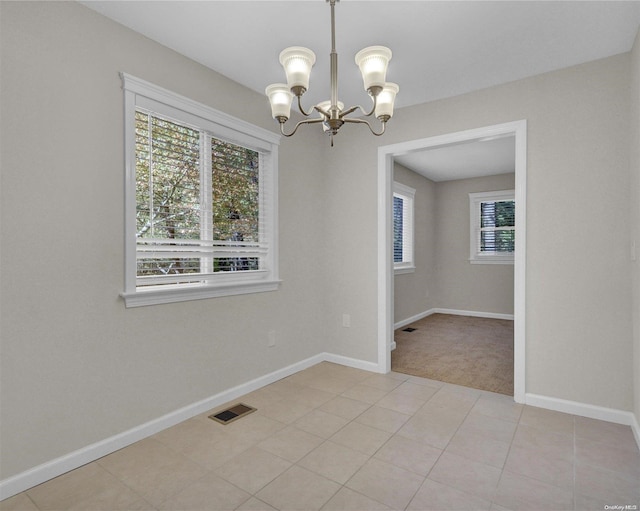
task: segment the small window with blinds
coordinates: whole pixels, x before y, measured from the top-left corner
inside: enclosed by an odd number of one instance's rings
[[[414,253],[414,211],[415,189],[409,187],[394,181],[393,204],[392,203],[393,220],[393,251],[394,273],[407,273],[415,270]]]
[[[155,99],[157,89],[144,82],[123,74],[127,113],[131,115],[127,126],[127,205],[126,290],[123,294],[127,306],[147,305],[277,289],[277,263],[275,255],[276,144],[254,137],[262,130],[176,95],[175,102],[168,101],[172,93],[162,90],[161,102]],[[249,134],[238,133],[238,127],[248,128]],[[269,131],[266,138],[274,139]]]
[[[470,263],[513,264],[515,249],[515,195],[513,190],[502,191],[470,193]]]

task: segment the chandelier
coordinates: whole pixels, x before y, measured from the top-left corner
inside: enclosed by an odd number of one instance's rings
[[[392,56],[391,49],[381,46],[372,46],[363,49],[356,54],[355,59],[363,78],[364,88],[372,99],[373,104],[369,112],[360,106],[344,109],[344,104],[338,100],[338,56],[335,46],[335,3],[340,0],[326,0],[330,3],[331,13],[331,40],[330,69],[331,99],[317,104],[308,112],[303,108],[301,100],[303,94],[308,90],[311,69],[315,63],[316,57],[312,50],[302,47],[288,47],[280,53],[279,59],[286,73],[287,84],[278,83],[267,86],[265,92],[270,101],[273,118],[279,122],[281,133],[287,137],[293,136],[301,125],[322,123],[324,131],[329,134],[332,147],[334,136],[345,123],[366,124],[374,135],[379,136],[384,133],[387,121],[392,117],[395,98],[400,88],[396,83],[385,82],[388,63]],[[290,117],[291,106],[294,96],[297,97],[298,109],[303,116],[308,117],[315,111],[320,116],[299,121],[290,133],[284,132],[284,126]],[[375,114],[382,127],[377,132],[369,122],[360,118],[352,118],[346,117],[358,110],[367,118]]]

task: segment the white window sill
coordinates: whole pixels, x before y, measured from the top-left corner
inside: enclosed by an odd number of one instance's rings
[[[410,266],[400,266],[394,267],[394,274],[397,275],[399,274],[414,273],[416,268],[416,267],[412,265]]]
[[[514,265],[514,259],[512,258],[507,259],[503,258],[497,259],[499,258],[490,258],[484,259],[469,259],[470,264],[495,264]]]
[[[168,287],[155,286],[128,293],[121,293],[127,308],[195,300],[254,293],[276,291],[281,281],[276,279],[267,281],[219,284],[214,284],[191,286],[184,285]]]

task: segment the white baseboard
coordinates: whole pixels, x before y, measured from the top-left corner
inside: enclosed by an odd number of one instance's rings
[[[445,314],[479,317],[495,319],[514,320],[514,314],[507,314],[487,312],[462,310],[442,308],[433,308],[418,314],[394,324],[394,330],[395,330],[436,313]]]
[[[93,461],[186,420],[215,408],[246,394],[319,363],[326,361],[379,373],[379,364],[328,353],[321,353],[263,376],[221,392],[213,396],[184,407],[124,432],[77,450],[8,478],[0,482],[0,500],[3,500],[44,482]]]
[[[323,361],[326,361],[353,368],[360,369],[372,372],[380,372],[378,363],[370,362],[343,356],[329,353],[322,353]]]
[[[634,434],[636,442],[640,449],[640,428],[636,416],[632,412],[614,409],[567,400],[534,394],[525,393],[525,404],[527,405],[571,414],[594,419],[630,426]]]

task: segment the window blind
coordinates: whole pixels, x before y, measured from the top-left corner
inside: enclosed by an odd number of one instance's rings
[[[260,152],[217,139],[204,130],[165,118],[151,112],[136,110],[136,238],[137,286],[199,282],[205,281],[222,272],[254,272],[262,269],[268,250],[261,223]]]

